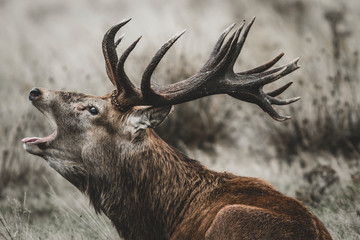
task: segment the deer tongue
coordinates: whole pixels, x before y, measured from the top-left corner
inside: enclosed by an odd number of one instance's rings
[[[55,138],[55,132],[50,135],[46,137],[30,137],[22,139],[22,142],[26,144],[37,144],[46,142],[50,141]]]

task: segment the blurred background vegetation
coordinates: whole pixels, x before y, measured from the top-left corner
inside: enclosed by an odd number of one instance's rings
[[[34,135],[45,136],[51,132],[47,120],[27,102],[28,91],[35,86],[103,95],[113,89],[106,76],[101,49],[102,36],[109,27],[125,18],[134,18],[122,31],[125,35],[120,51],[140,35],[144,36],[125,66],[130,77],[137,84],[146,65],[161,44],[185,27],[188,31],[163,60],[154,77],[161,84],[178,81],[195,73],[206,60],[213,45],[222,31],[232,23],[257,17],[235,69],[243,70],[259,65],[281,52],[286,54],[279,64],[283,64],[299,56],[301,69],[268,87],[273,89],[289,81],[295,82],[284,95],[289,97],[301,95],[302,101],[283,107],[278,112],[292,116],[292,120],[282,123],[273,121],[255,105],[246,104],[226,96],[214,96],[178,106],[158,132],[165,140],[212,169],[265,179],[285,194],[301,199],[326,225],[334,239],[360,239],[360,94],[359,69],[360,1],[295,0],[251,1],[234,0],[216,1],[194,0],[176,1],[66,0],[62,1],[50,0],[0,0],[0,90],[2,98],[0,112],[0,239],[119,239],[116,232],[105,216],[97,216],[89,206],[88,200],[54,171],[41,159],[26,153],[22,147],[21,138]]]

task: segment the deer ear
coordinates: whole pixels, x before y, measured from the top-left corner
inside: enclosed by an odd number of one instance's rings
[[[133,126],[137,129],[155,128],[156,127],[162,123],[165,119],[171,112],[173,108],[173,106],[166,106],[162,107],[150,107],[143,109],[137,111],[132,117]]]

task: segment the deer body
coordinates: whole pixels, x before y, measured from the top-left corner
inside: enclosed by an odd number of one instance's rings
[[[23,139],[25,149],[30,153],[41,156],[60,174],[88,196],[96,211],[105,213],[111,220],[121,236],[127,239],[317,239],[332,239],[325,227],[303,204],[276,191],[271,185],[260,179],[235,176],[231,174],[212,171],[165,143],[153,130],[171,113],[172,105],[213,94],[226,93],[238,99],[257,104],[276,120],[285,120],[289,117],[280,116],[270,104],[289,104],[299,99],[279,99],[275,97],[285,90],[290,84],[269,93],[262,92],[263,85],[276,80],[298,68],[295,61],[282,67],[267,71],[283,54],[264,65],[242,73],[233,73],[232,68],[252,23],[247,27],[242,38],[238,40],[243,24],[223,46],[223,42],[230,29],[223,33],[215,46],[210,58],[199,73],[190,78],[169,86],[156,88],[150,84],[150,77],[159,61],[180,35],[175,36],[160,49],[145,71],[142,81],[141,90],[134,87],[126,75],[123,68],[125,60],[138,41],[131,45],[118,60],[115,49],[118,43],[114,41],[115,33],[129,21],[125,21],[110,29],[104,37],[103,48],[108,76],[117,89],[113,92],[101,97],[75,93],[34,88],[29,92],[29,98],[35,107],[46,115],[54,129],[54,133],[44,138],[33,137]],[[195,86],[195,90],[189,89]]]

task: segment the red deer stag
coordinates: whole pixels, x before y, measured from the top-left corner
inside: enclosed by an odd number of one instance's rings
[[[176,35],[163,45],[152,59],[143,74],[140,88],[134,87],[124,70],[125,61],[140,39],[132,43],[118,59],[116,48],[122,38],[114,42],[117,31],[131,20],[128,19],[110,28],[104,37],[102,45],[108,76],[115,87],[114,91],[102,97],[92,96],[79,93],[46,90],[42,88],[33,88],[29,94],[29,100],[49,119],[54,131],[51,135],[44,137],[32,137],[23,139],[24,147],[29,153],[42,157],[60,174],[88,196],[97,213],[102,212],[111,219],[119,234],[125,239],[277,239],[332,239],[320,220],[305,207],[301,202],[283,195],[266,182],[257,178],[241,177],[231,174],[212,171],[165,143],[153,130],[164,120],[171,111],[173,105],[215,94],[227,94],[240,100],[256,104],[277,121],[284,121],[290,117],[279,115],[271,105],[283,105],[295,102],[300,98],[280,99],[276,97],[287,89],[291,83],[267,93],[262,90],[264,85],[275,81],[297,69],[297,59],[283,66],[269,70],[284,54],[279,55],[267,63],[247,71],[237,73],[233,71],[234,64],[242,48],[254,19],[250,22],[241,35],[245,22],[225,41],[234,24],[224,31],[215,45],[208,60],[198,73],[182,81],[166,86],[160,86],[151,83],[151,76],[161,59],[182,33]]]

